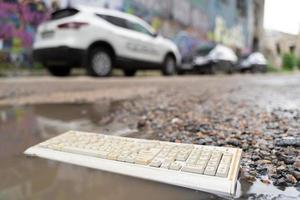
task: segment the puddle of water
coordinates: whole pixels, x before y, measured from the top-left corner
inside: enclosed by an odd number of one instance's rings
[[[153,182],[119,175],[81,167],[38,158],[28,158],[23,155],[23,152],[26,148],[70,129],[85,131],[103,132],[104,130],[108,135],[112,129],[121,135],[125,135],[132,131],[122,124],[103,126],[101,121],[114,109],[114,106],[108,106],[100,110],[94,109],[100,105],[61,105],[44,105],[4,108],[0,109],[0,199],[12,199],[14,200],[21,199],[103,199],[107,200],[114,199],[165,199],[223,199],[225,198],[211,194]],[[265,199],[274,196],[284,200],[286,196],[295,198],[300,197],[300,193],[293,188],[288,188],[283,191],[271,186],[266,186],[259,182],[250,185],[243,182],[239,182],[237,192],[237,199],[246,199],[264,195]],[[134,137],[140,136],[135,133]]]

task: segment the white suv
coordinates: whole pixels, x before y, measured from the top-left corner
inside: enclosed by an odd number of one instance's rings
[[[78,7],[62,9],[53,13],[50,20],[44,23],[39,26],[33,47],[34,58],[38,61],[45,65],[52,74],[58,76],[65,76],[70,74],[72,67],[85,66],[89,75],[102,77],[111,75],[113,67],[122,69],[127,77],[135,75],[137,69],[161,69],[164,75],[171,75],[175,74],[177,68],[181,63],[181,57],[176,45],[173,42],[158,35],[148,24],[138,17],[117,11],[105,9],[98,9],[78,6]]]

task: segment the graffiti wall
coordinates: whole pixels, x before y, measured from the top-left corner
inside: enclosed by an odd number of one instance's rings
[[[43,1],[23,1],[9,0],[0,1],[0,50],[12,54],[11,59],[25,59],[26,55],[31,47],[33,42],[36,29],[39,24],[48,18],[48,10],[45,5]],[[20,58],[14,58],[13,54],[14,55],[18,54]]]
[[[247,45],[245,41],[250,39],[245,38],[245,34],[247,27],[239,22],[241,17],[237,5],[237,0],[226,1],[224,0],[131,0],[2,0],[0,3],[0,51],[9,53],[9,58],[13,60],[16,59],[27,60],[34,38],[35,33],[38,25],[49,17],[49,13],[53,10],[79,4],[110,8],[119,10],[136,15],[142,18],[152,25],[155,29],[163,35],[175,41],[184,57],[190,53],[196,46],[213,42],[221,42],[228,45],[243,48]],[[253,0],[240,0],[246,2],[250,2]],[[248,17],[244,14],[244,18]]]

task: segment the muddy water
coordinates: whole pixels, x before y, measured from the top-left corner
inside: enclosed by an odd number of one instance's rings
[[[115,109],[114,105],[103,103],[102,109],[96,109],[100,105],[67,105],[63,104],[55,105],[42,105],[19,107],[10,107],[0,108],[0,200],[5,199],[11,200],[26,199],[103,199],[107,200],[114,199],[126,199],[130,200],[139,199],[173,199],[222,199],[226,198],[211,194],[153,182],[133,178],[100,171],[43,159],[35,158],[27,158],[22,153],[26,148],[70,129],[85,131],[103,132],[107,134],[111,134],[115,133],[128,136],[132,134],[136,137],[140,135],[134,130],[130,129],[125,125],[113,122],[113,119],[107,119],[108,114]],[[289,197],[296,200],[299,192],[292,188],[279,189],[272,186],[267,186],[258,182],[251,185],[242,182],[238,182],[236,198],[241,199],[255,198],[268,199],[274,197],[281,199],[285,199]]]

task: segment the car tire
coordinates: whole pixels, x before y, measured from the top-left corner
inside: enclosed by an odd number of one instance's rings
[[[106,49],[107,48],[103,48],[97,47],[99,48],[92,49],[89,57],[87,69],[87,73],[91,76],[100,77],[107,77],[111,75],[113,67],[113,56],[112,52]]]
[[[263,66],[261,66],[261,73],[267,73],[268,71],[267,66],[265,65]]]
[[[266,73],[267,71],[267,66],[265,65],[256,65],[257,72],[262,73]]]
[[[210,73],[214,75],[224,74],[224,72],[225,72],[221,63],[212,63],[210,68],[211,72]]]
[[[132,77],[135,76],[135,75],[137,71],[136,69],[124,69],[123,71],[124,75],[128,77]]]
[[[186,74],[187,73],[183,70],[177,70],[177,74],[181,76]]]
[[[177,67],[176,66],[176,62],[174,57],[170,55],[168,55],[165,59],[163,64],[162,73],[165,76],[171,76],[176,74]]]
[[[71,72],[71,67],[67,66],[51,66],[53,65],[49,66],[46,67],[51,75],[56,76],[62,77],[67,76],[69,76]]]
[[[216,74],[214,75],[223,74],[232,74],[234,71],[233,63],[232,65],[230,62],[218,62],[216,63],[212,63],[211,66],[211,74]]]
[[[234,64],[230,63],[229,62],[227,70],[227,74],[234,74],[236,72],[236,68]]]
[[[257,65],[252,65],[250,71],[250,72],[254,74],[258,72],[258,68]]]

